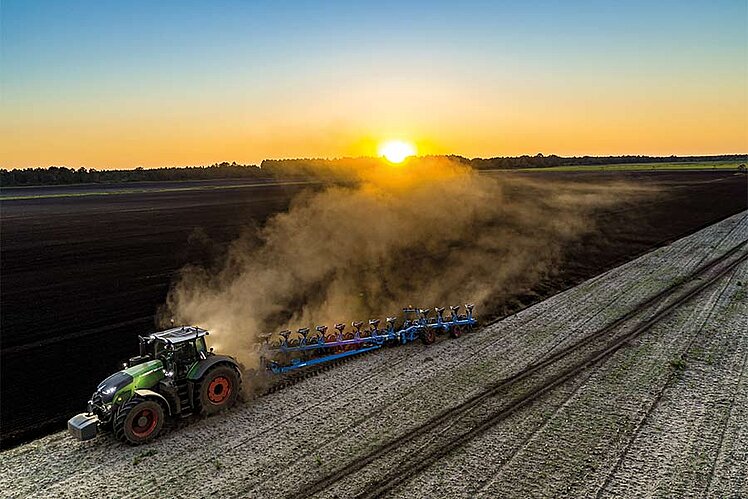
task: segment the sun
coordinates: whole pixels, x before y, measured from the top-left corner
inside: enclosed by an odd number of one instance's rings
[[[385,157],[390,163],[401,163],[408,157],[416,155],[416,149],[413,144],[399,140],[390,140],[379,145],[378,151],[379,155]]]

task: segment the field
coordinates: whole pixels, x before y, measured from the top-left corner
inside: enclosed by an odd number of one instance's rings
[[[744,497],[747,493],[748,420],[748,210],[651,252],[457,340],[444,339],[429,347],[420,344],[387,350],[349,362],[220,415],[181,427],[146,447],[129,447],[106,437],[80,444],[60,432],[5,452],[0,466],[0,489],[9,497],[53,496],[74,497],[102,494],[110,496],[333,497],[467,497],[526,496],[621,497],[640,495],[691,497]]]
[[[151,191],[101,196],[77,196],[3,200],[3,227],[0,244],[2,263],[2,442],[5,447],[62,428],[68,417],[82,409],[94,386],[136,350],[137,335],[155,331],[154,313],[163,301],[175,274],[186,262],[210,262],[246,225],[261,224],[267,217],[287,207],[291,197],[313,185],[234,185],[223,183],[196,190],[178,183],[150,185]],[[602,211],[596,214],[597,231],[569,247],[562,266],[529,292],[509,299],[498,308],[500,314],[509,314],[647,251],[746,208],[746,182],[743,176],[720,172],[583,174],[547,172],[530,174],[586,182],[626,179],[658,187],[660,194],[644,203]],[[61,390],[48,381],[63,374],[67,389]],[[34,195],[45,195],[56,188],[38,188]],[[72,195],[95,187],[72,187]]]
[[[707,162],[683,162],[661,163],[643,163],[595,165],[567,166],[563,166],[540,168],[527,168],[519,169],[519,171],[546,171],[569,172],[600,171],[616,172],[637,171],[648,171],[691,170],[695,171],[710,170],[726,170],[737,171],[739,165],[745,164],[745,161],[733,161],[729,162],[709,161]]]
[[[254,179],[250,180],[214,180],[167,182],[137,182],[113,184],[86,184],[15,187],[0,190],[0,201],[39,200],[43,199],[122,195],[172,193],[196,193],[196,191],[206,191],[232,189],[240,189],[244,190],[256,188],[301,185],[307,185],[314,182],[301,180],[297,181],[292,180],[280,181],[265,179]]]

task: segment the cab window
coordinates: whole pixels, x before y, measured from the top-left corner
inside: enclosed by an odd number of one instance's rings
[[[161,341],[154,341],[154,357],[152,358],[156,359],[160,357],[159,356],[163,355],[166,349],[165,347],[165,343]]]

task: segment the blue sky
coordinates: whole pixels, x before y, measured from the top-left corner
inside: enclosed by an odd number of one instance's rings
[[[247,134],[244,150],[241,135],[231,138],[231,148],[240,158],[256,160],[266,156],[347,154],[357,147],[357,135],[377,138],[392,132],[431,142],[437,152],[513,154],[525,148],[543,149],[542,136],[514,147],[500,140],[492,151],[490,134],[476,137],[475,144],[448,128],[448,121],[471,119],[466,110],[484,105],[496,113],[477,109],[476,121],[489,123],[505,135],[511,121],[519,128],[532,126],[523,120],[538,119],[537,101],[547,103],[549,110],[568,114],[584,95],[608,100],[600,109],[619,109],[614,101],[622,95],[644,107],[648,96],[656,96],[660,109],[665,109],[664,94],[670,93],[683,108],[692,103],[704,113],[716,107],[723,119],[729,107],[745,105],[748,46],[746,35],[748,14],[745,1],[682,2],[313,2],[67,1],[3,0],[0,66],[3,130],[11,134],[13,166],[36,161],[103,161],[105,154],[72,154],[89,137],[103,137],[90,131],[112,116],[122,117],[122,129],[170,127],[188,120],[226,119]],[[287,148],[245,125],[246,119],[266,120],[275,134],[287,131]],[[692,151],[737,147],[744,120],[728,144],[705,145]],[[569,145],[550,134],[548,144],[571,152],[584,150],[584,143]],[[634,152],[637,144],[623,142],[595,152]],[[664,143],[663,151],[690,152],[681,146],[692,140],[685,138]],[[325,130],[342,127],[321,137],[308,124],[311,119]],[[53,134],[61,127],[79,127],[80,133]],[[155,145],[146,143],[143,162],[148,164]],[[380,112],[365,104],[373,98],[381,99]],[[214,137],[206,139],[206,151],[217,145]],[[179,148],[178,140],[168,140],[167,148]],[[435,108],[427,124],[423,113]],[[207,151],[195,159],[201,161],[213,154]],[[658,149],[647,143],[642,153]],[[145,136],[134,132],[131,143]],[[200,130],[189,130],[191,142]],[[428,88],[423,98],[415,88]],[[152,163],[169,159],[168,153]]]

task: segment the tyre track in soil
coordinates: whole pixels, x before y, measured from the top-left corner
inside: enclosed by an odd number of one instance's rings
[[[747,243],[743,241],[721,256],[704,265],[691,275],[689,280],[677,283],[648,299],[635,309],[616,320],[608,326],[561,350],[543,361],[531,366],[516,375],[503,380],[459,405],[445,411],[399,438],[344,466],[340,470],[304,487],[303,491],[290,497],[306,497],[320,492],[349,477],[369,464],[421,436],[436,433],[435,426],[467,413],[483,401],[552,365],[635,318],[647,309],[673,295],[686,285],[723,262],[728,261],[728,265],[721,269],[713,276],[660,310],[651,318],[635,329],[619,338],[558,376],[552,378],[539,388],[530,392],[509,406],[497,412],[477,426],[442,445],[441,449],[418,459],[411,457],[412,464],[403,466],[374,483],[372,487],[357,497],[378,497],[407,480],[410,476],[450,453],[454,449],[559,385],[592,366],[627,344],[632,339],[649,329],[672,310],[711,285],[748,257],[746,253],[739,252]],[[250,492],[244,489],[239,495]],[[737,259],[730,259],[737,254]]]
[[[563,408],[567,405],[569,401],[575,397],[580,390],[584,388],[586,382],[592,375],[596,369],[590,369],[586,374],[569,393],[565,395],[561,401],[553,411],[544,417],[544,421],[528,434],[515,449],[511,451],[507,458],[496,468],[494,474],[498,474],[504,467],[510,465],[518,454],[528,446],[535,438],[540,433],[545,429],[550,421],[556,417]],[[491,485],[493,476],[490,478],[478,483],[477,491],[473,495],[477,496],[483,492],[485,488]]]
[[[595,494],[596,499],[600,499],[606,491],[608,486],[626,458],[632,446],[639,436],[644,426],[650,419],[653,412],[659,405],[666,391],[672,386],[673,382],[676,378],[676,371],[672,370],[668,377],[658,391],[654,399],[637,423],[633,432],[623,451],[619,456],[615,464],[608,474],[605,480],[598,489]],[[713,316],[714,310],[724,294],[729,287],[734,277],[734,268],[732,273],[731,273],[721,290],[706,318],[701,324],[689,341],[681,357],[687,356],[692,349],[693,345],[700,334],[709,322],[709,319]]]
[[[645,373],[649,370],[644,366],[635,367],[627,363],[643,357],[648,358],[650,351],[644,345],[662,345],[661,358],[655,364],[666,365],[683,354],[694,334],[698,336],[700,330],[714,329],[714,321],[718,319],[736,288],[735,280],[748,269],[744,263],[731,272],[725,287],[713,286],[700,294],[683,307],[676,308],[671,314],[634,342],[631,349],[624,349],[606,361],[595,371],[593,381],[569,407],[575,407],[550,424],[555,428],[544,434],[512,469],[496,480],[489,493],[482,497],[491,497],[497,494],[524,496],[536,494],[552,496],[560,493],[568,496],[593,497],[626,444],[641,417],[669,377],[671,367],[663,370],[651,387]],[[543,414],[543,408],[556,406],[559,392],[568,391],[566,385],[542,401],[471,442],[455,453],[472,461],[478,456],[488,457],[481,447],[493,441],[500,442],[512,434],[512,420],[533,420],[533,414]],[[622,398],[623,413],[631,414],[630,425],[625,417],[621,420],[622,413],[616,413],[611,400],[618,400],[620,394],[600,390],[604,379],[614,379],[622,393],[628,394],[630,405]],[[438,466],[432,468],[396,491],[401,497],[404,491],[420,490],[419,484],[428,484],[430,490],[435,490],[434,474]],[[635,372],[642,378],[627,386],[621,385],[614,367],[624,365],[628,374]],[[621,494],[620,490],[613,496],[647,495],[641,481]],[[606,436],[611,447],[595,445],[588,435],[595,434],[602,438],[600,427],[608,429]],[[474,497],[473,493],[455,483],[458,496]],[[549,480],[532,487],[534,472],[529,470],[537,470],[537,475]],[[701,335],[693,345],[693,352],[699,352],[699,347],[708,348],[701,344],[705,337]],[[668,390],[654,414],[658,412],[666,400],[673,400]],[[471,476],[480,479],[485,473],[471,471]],[[602,414],[611,415],[606,424],[598,416]],[[599,405],[589,396],[597,391]],[[674,345],[681,342],[673,352],[665,345]],[[666,338],[683,337],[683,341],[671,341]],[[577,441],[573,436],[579,427],[580,437]],[[449,463],[461,461],[457,457],[448,459]],[[642,435],[634,446],[646,440]],[[619,426],[610,426],[617,417]],[[449,476],[456,477],[453,465]],[[648,459],[640,451],[639,459]],[[489,474],[500,464],[494,463]],[[614,435],[624,435],[620,442]],[[592,405],[590,413],[583,408]],[[609,410],[601,409],[607,402]],[[527,434],[531,428],[521,432]]]
[[[715,303],[713,315],[687,356],[682,357],[688,365],[672,383],[641,429],[640,434],[627,449],[627,454],[618,471],[603,492],[602,497],[624,497],[632,495],[669,495],[675,497],[701,497],[713,458],[719,452],[718,441],[725,424],[731,424],[728,418],[730,395],[739,396],[740,390],[739,380],[743,374],[747,337],[745,317],[733,309],[741,300],[735,294],[745,280],[748,266],[740,265],[732,276],[732,283],[725,300],[721,295]],[[717,477],[723,490],[717,497],[739,497],[727,494],[723,482],[724,463],[718,463]],[[606,480],[607,471],[600,473],[590,488],[590,497],[594,497],[601,483]],[[708,311],[713,308],[694,305],[688,308],[694,313]],[[616,451],[605,466],[607,470],[611,469],[618,456]],[[740,464],[733,461],[727,469],[739,474]],[[728,430],[725,444],[731,435]],[[737,402],[738,410],[744,406]],[[631,422],[639,421],[637,416]]]
[[[717,446],[717,451],[711,465],[709,473],[707,477],[707,483],[702,497],[709,497],[716,472],[718,462],[722,454],[724,439],[735,408],[735,402],[738,394],[746,378],[746,372],[748,369],[748,352],[747,350],[743,357],[742,368],[740,378],[730,400],[730,404],[727,417],[722,427]]]
[[[502,470],[513,462],[516,456],[526,448],[535,438],[540,433],[547,427],[548,423],[556,417],[559,413],[584,387],[586,382],[592,375],[596,369],[590,369],[584,378],[579,381],[576,387],[568,393],[553,411],[553,412],[544,417],[543,422],[539,425],[526,437],[519,444],[499,466],[495,468],[493,476],[479,483],[476,491],[474,495],[481,495],[493,482],[493,478]]]

